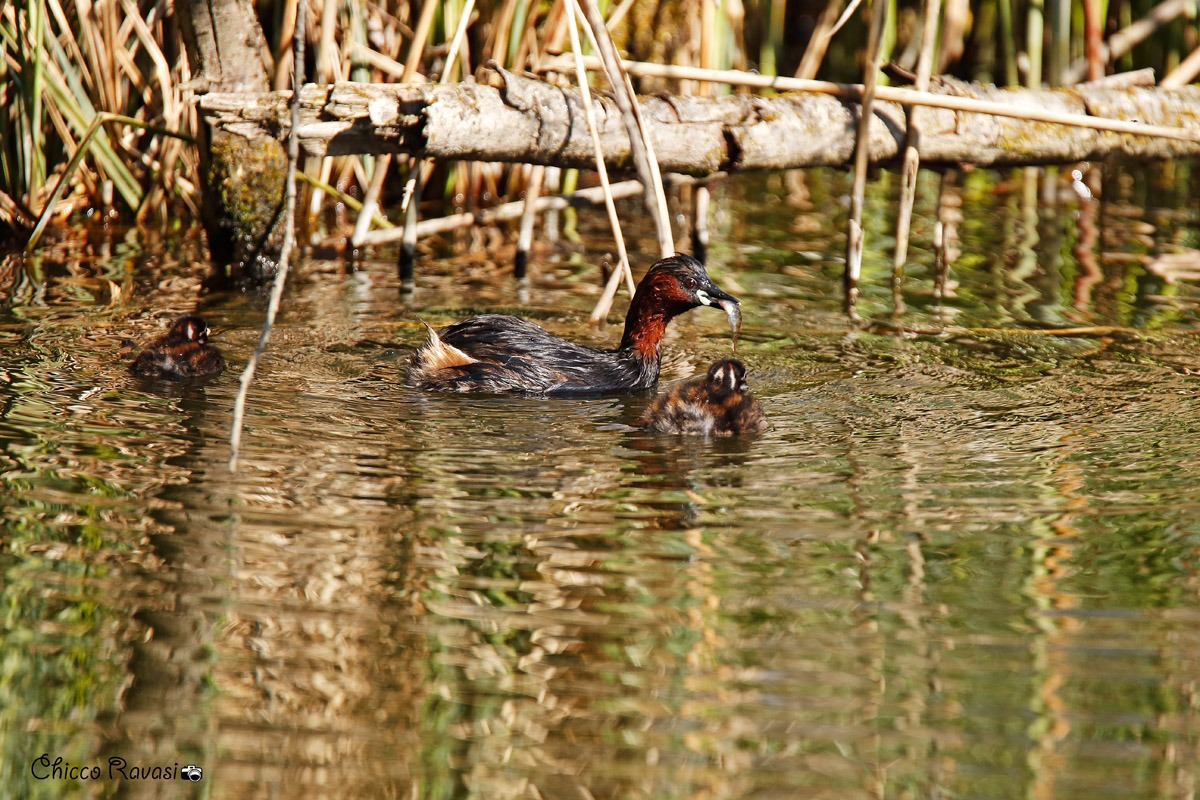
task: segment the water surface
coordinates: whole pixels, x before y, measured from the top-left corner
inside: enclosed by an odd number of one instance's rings
[[[3,612],[0,682],[0,795],[23,798],[109,796],[525,798],[1192,798],[1200,743],[1200,408],[1194,283],[1165,281],[1155,260],[1200,243],[1189,173],[1109,169],[1097,201],[1081,200],[1068,180],[961,175],[946,191],[955,259],[943,299],[934,296],[933,204],[919,205],[903,318],[890,318],[891,186],[871,190],[863,316],[908,327],[910,335],[859,330],[839,312],[846,177],[739,178],[717,192],[710,272],[745,303],[740,353],[774,427],[744,442],[652,436],[633,427],[648,395],[568,400],[417,394],[400,386],[406,358],[424,329],[482,310],[519,313],[569,337],[610,346],[620,329],[587,327],[606,244],[600,215],[585,215],[581,259],[564,246],[539,254],[527,295],[507,279],[505,260],[442,243],[420,262],[415,292],[401,293],[390,254],[358,263],[301,261],[251,396],[239,473],[228,472],[228,435],[238,371],[254,347],[265,302],[251,293],[201,291],[207,268],[193,233],[175,240],[105,229],[0,267],[0,562]],[[127,376],[119,342],[154,335],[174,314],[198,309],[234,368],[212,381],[172,387]],[[700,309],[672,323],[671,376],[683,376],[729,350],[724,315]],[[111,779],[110,758],[131,766],[202,767],[202,782]],[[37,779],[33,763],[40,755],[103,769],[98,781]]]

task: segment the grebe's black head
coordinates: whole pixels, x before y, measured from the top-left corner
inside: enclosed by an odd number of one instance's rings
[[[740,301],[718,288],[711,280],[701,262],[689,255],[678,254],[656,262],[647,273],[639,285],[636,300],[641,299],[645,302],[672,308],[676,313],[702,305],[726,308],[739,306]]]
[[[173,320],[166,337],[169,344],[182,344],[186,342],[197,342],[203,344],[208,342],[209,328],[201,317],[194,315],[185,315]]]
[[[717,394],[724,395],[749,391],[749,387],[745,379],[746,371],[742,362],[732,358],[723,358],[713,363],[708,372],[707,379],[709,387]]]

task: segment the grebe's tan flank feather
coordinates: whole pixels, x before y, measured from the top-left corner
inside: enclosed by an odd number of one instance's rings
[[[447,344],[440,338],[436,330],[422,320],[429,334],[429,340],[421,346],[418,352],[419,361],[424,371],[433,371],[464,366],[473,363],[477,363],[477,359],[473,358],[455,346]]]

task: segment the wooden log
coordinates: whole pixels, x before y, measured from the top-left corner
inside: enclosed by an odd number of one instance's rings
[[[441,159],[511,162],[589,169],[594,157],[578,94],[546,83],[504,73],[500,87],[471,83],[441,85],[340,83],[330,86],[305,86],[302,96],[301,146],[312,155],[401,152]],[[1138,160],[1200,157],[1200,88],[1092,87],[1034,90],[942,83],[932,96],[936,104],[976,109],[983,100],[1001,108],[1009,117],[942,107],[928,109],[919,153],[924,164],[998,166],[1066,163],[1121,154]],[[742,95],[708,98],[685,96],[646,96],[639,99],[662,170],[700,176],[718,171],[770,170],[847,164],[852,155],[858,106],[852,99],[796,93],[769,97]],[[201,98],[201,111],[212,130],[233,131],[251,138],[264,132],[281,139],[287,132],[287,92],[275,93],[211,93]],[[876,102],[870,132],[869,159],[874,163],[897,162],[905,138],[905,115],[899,102]],[[609,99],[595,97],[606,163],[614,169],[630,169],[632,156],[618,109]],[[1024,119],[1048,109],[1092,125],[1106,125],[1095,117],[1109,117],[1134,131],[1139,124],[1178,129],[1161,135],[1139,135]],[[891,88],[886,96],[905,98],[919,94]]]

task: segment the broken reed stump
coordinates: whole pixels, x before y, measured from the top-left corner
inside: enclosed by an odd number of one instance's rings
[[[287,161],[283,140],[287,135],[247,135],[201,124],[199,133],[202,216],[213,261],[218,265],[238,264],[254,275],[266,265],[259,263],[270,236],[274,233],[282,208]],[[258,24],[247,25],[245,21],[255,19],[251,0],[177,0],[175,7],[185,45],[196,76],[191,83],[196,90],[258,98],[271,88],[261,55],[266,43]],[[273,267],[275,253],[268,253],[269,263]],[[283,109],[285,116],[289,113],[285,102]]]
[[[542,164],[557,167],[594,168],[594,153],[578,93],[503,72],[503,85],[338,83],[331,86],[305,86],[301,98],[300,142],[306,153],[317,156],[377,153],[410,153],[438,159]],[[1096,87],[1032,90],[938,82],[932,96],[946,105],[994,102],[1013,117],[931,107],[924,113],[920,152],[923,165],[1017,166],[1095,160],[1118,154],[1134,159],[1175,159],[1200,157],[1200,88]],[[704,176],[717,171],[775,170],[847,164],[853,155],[858,106],[852,99],[797,93],[774,96],[729,95],[724,97],[656,96],[638,98],[662,171]],[[249,141],[280,140],[288,133],[288,92],[260,93],[209,93],[200,99],[201,114],[215,136],[229,134]],[[879,100],[873,110],[868,157],[872,163],[898,163],[904,147],[906,118],[901,104]],[[594,97],[606,164],[627,171],[633,165],[628,137],[615,104],[605,97]],[[1021,118],[1034,110],[1097,118],[1179,129],[1177,138],[1114,132]]]

